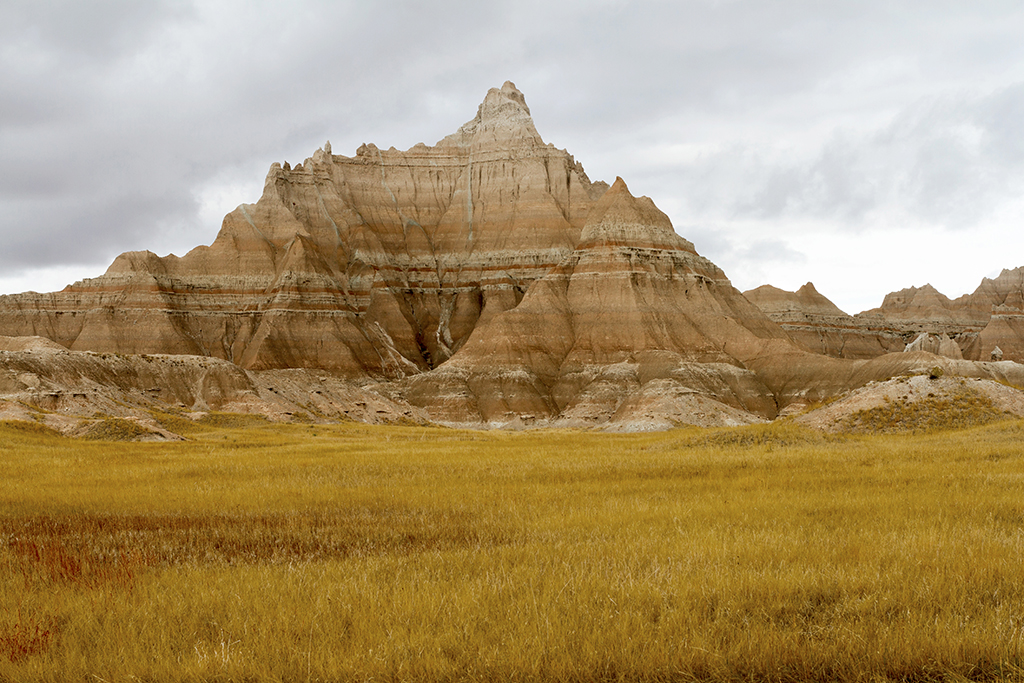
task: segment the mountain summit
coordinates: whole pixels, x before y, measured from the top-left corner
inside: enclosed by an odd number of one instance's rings
[[[524,145],[540,145],[544,144],[534,125],[530,111],[524,96],[511,81],[506,81],[502,87],[490,89],[473,119],[461,126],[458,131],[439,142],[439,146],[456,145],[473,147],[481,150],[499,147],[514,147]]]

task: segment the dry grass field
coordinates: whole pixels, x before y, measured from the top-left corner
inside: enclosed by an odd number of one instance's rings
[[[724,430],[679,430],[642,436],[568,432],[482,433],[418,427],[275,425],[249,418],[220,416],[192,425],[167,415],[190,439],[181,443],[145,444],[104,440],[68,439],[26,423],[0,423],[0,680],[21,681],[726,681],[867,681],[1022,680],[1024,667],[1024,422],[1002,421],[971,429],[899,435],[827,436],[783,424]]]

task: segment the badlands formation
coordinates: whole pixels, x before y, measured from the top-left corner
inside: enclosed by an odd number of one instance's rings
[[[173,438],[151,415],[168,410],[194,415],[213,410],[258,413],[275,419],[437,422],[473,426],[567,426],[630,430],[666,428],[678,424],[727,425],[770,420],[875,382],[943,369],[947,374],[1024,385],[1024,307],[1024,268],[984,281],[974,294],[951,301],[928,286],[888,295],[880,308],[851,317],[808,285],[793,294],[767,286],[741,294],[718,267],[698,254],[649,198],[632,196],[624,181],[592,182],[574,157],[540,139],[522,93],[509,83],[489,91],[475,118],[431,147],[419,144],[406,151],[363,145],[352,158],[333,154],[328,143],[299,165],[272,164],[260,200],[228,213],[214,242],[180,257],[133,251],[119,256],[105,274],[48,294],[0,295],[0,417],[39,420],[68,432],[82,431],[94,413],[135,419],[155,438]]]

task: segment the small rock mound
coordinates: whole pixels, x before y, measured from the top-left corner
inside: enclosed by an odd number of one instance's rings
[[[1024,391],[992,380],[939,375],[934,373],[930,375],[901,376],[882,382],[872,382],[831,403],[807,412],[793,419],[796,423],[831,432],[872,433],[917,433],[974,427],[1010,417],[1024,417]]]
[[[904,348],[904,352],[924,351],[941,356],[958,360],[962,360],[963,356],[959,346],[944,333],[938,334],[923,332]]]
[[[36,336],[0,336],[0,351],[15,352],[35,351],[44,350],[67,350],[63,346],[47,338]]]

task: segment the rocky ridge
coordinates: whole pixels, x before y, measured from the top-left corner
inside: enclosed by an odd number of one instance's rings
[[[94,413],[143,421],[166,409],[196,415],[215,410],[253,413],[280,420],[434,421],[452,425],[493,427],[558,426],[625,430],[660,429],[679,424],[716,425],[744,424],[795,414],[856,388],[896,376],[926,373],[941,364],[948,373],[1024,385],[1021,333],[1024,270],[1006,271],[970,296],[952,302],[928,287],[894,293],[876,310],[849,317],[808,284],[793,294],[766,286],[741,295],[720,270],[682,237],[649,198],[633,196],[624,182],[592,182],[569,153],[542,142],[521,92],[509,83],[489,91],[474,118],[432,147],[419,144],[405,151],[362,145],[353,157],[333,155],[329,143],[301,164],[272,164],[261,199],[227,214],[215,242],[180,257],[133,251],[119,256],[104,275],[49,294],[28,293],[0,298],[0,365],[0,416],[30,417],[74,432]],[[987,364],[954,357],[979,358],[998,344],[1008,361]]]
[[[974,292],[951,300],[930,285],[909,288],[888,294],[879,307],[853,315],[845,314],[808,283],[795,292],[789,292],[766,285],[743,293],[803,346],[818,353],[845,358],[870,358],[927,343],[927,349],[949,357],[976,360],[1024,360],[1024,266],[1011,270],[1005,270],[995,279],[985,278]],[[941,352],[937,343],[944,338],[953,341],[958,351],[947,344]],[[931,337],[935,342],[924,342]]]
[[[80,281],[58,293],[0,296],[0,332],[9,336],[42,335],[72,350],[123,353],[191,354],[226,359],[248,369],[304,367],[329,369],[351,378],[396,378],[432,369],[452,356],[468,338],[478,321],[517,305],[530,284],[556,265],[575,247],[590,207],[608,186],[590,182],[581,165],[567,153],[541,141],[522,95],[511,82],[488,93],[475,118],[432,148],[421,144],[403,152],[364,144],[353,157],[332,155],[329,143],[300,165],[272,164],[259,202],[242,205],[226,216],[215,241],[180,258],[133,251],[119,256],[102,277]]]

